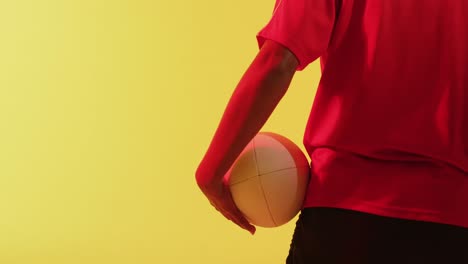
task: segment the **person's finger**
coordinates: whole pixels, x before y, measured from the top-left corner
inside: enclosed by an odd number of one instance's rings
[[[222,209],[222,208],[215,207],[216,210],[220,213],[228,220],[232,221],[233,217],[232,218],[231,214],[227,213],[227,211]]]
[[[250,222],[248,221],[244,215],[233,202],[232,204],[231,202],[229,210],[240,223],[244,226],[251,226]]]
[[[223,206],[215,202],[210,200],[210,204],[220,213],[227,219],[231,221],[233,217],[228,212],[228,210],[224,209]]]
[[[250,223],[245,217],[244,215],[239,209],[236,205],[232,197],[233,196],[228,196],[228,200],[227,204],[229,213],[231,214],[233,219],[235,219],[236,224],[253,234],[255,233],[256,228],[252,225]]]
[[[221,201],[214,199],[209,199],[210,204],[227,219],[231,221],[235,224],[244,229],[248,231],[252,234],[254,234],[256,230],[254,226],[250,224],[236,205],[231,195],[227,195],[227,200]]]
[[[251,233],[252,235],[255,234],[256,228],[254,226],[247,222],[241,219],[235,218],[232,221],[238,225],[240,227]]]
[[[255,227],[248,222],[245,218],[246,217],[240,216],[235,216],[234,219],[235,223],[244,229],[248,231],[252,234],[254,234],[256,229]]]
[[[230,208],[231,210],[225,210],[220,212],[224,215],[224,216],[243,229],[247,230],[248,231],[253,235],[255,233],[256,229],[253,225],[250,224],[240,211],[233,210]]]

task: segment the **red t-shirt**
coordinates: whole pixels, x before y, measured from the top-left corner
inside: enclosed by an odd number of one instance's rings
[[[260,47],[266,38],[280,43],[293,52],[300,62],[299,71],[321,56],[322,75],[304,137],[304,143],[311,159],[312,175],[304,207],[332,207],[350,209],[384,216],[442,223],[468,227],[468,16],[468,1],[464,0],[398,0],[386,1],[352,0],[277,0],[271,21],[257,35]]]

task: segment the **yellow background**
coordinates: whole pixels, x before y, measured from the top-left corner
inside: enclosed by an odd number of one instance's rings
[[[205,1],[115,0],[24,0],[1,1],[0,8],[0,263],[117,263],[224,263],[284,263],[295,222],[276,229],[259,229],[254,237],[224,219],[210,206],[195,184],[194,172],[207,147],[234,87],[257,52],[255,35],[269,19],[274,5],[274,0]],[[288,93],[264,129],[280,133],[300,144],[305,124],[319,76],[318,63],[297,75]]]

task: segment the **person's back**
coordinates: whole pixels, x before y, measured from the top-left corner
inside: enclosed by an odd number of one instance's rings
[[[336,22],[327,51],[323,56],[324,72],[316,100],[321,103],[311,118],[313,123],[307,136],[311,145],[330,144],[377,158],[396,160],[433,159],[448,163],[468,174],[468,105],[463,104],[468,95],[468,2],[463,0],[444,1],[440,0],[396,0],[390,1],[378,0],[342,0],[343,4],[337,11]],[[332,132],[322,135],[313,135],[318,130],[326,130]],[[400,154],[409,153],[410,157]]]
[[[468,227],[468,160],[468,105],[463,102],[468,99],[468,17],[463,16],[464,11],[468,16],[468,2],[463,0],[439,1],[400,0],[386,1],[344,0],[338,15],[328,50],[323,59],[323,74],[305,137],[305,144],[312,157],[316,157],[312,163],[318,175],[316,185],[311,184],[310,196],[306,202],[306,206],[333,206],[357,209],[391,216],[453,224]],[[352,196],[332,188],[336,188],[334,178],[348,190],[357,190]],[[327,197],[314,200],[314,195],[320,196],[323,191]],[[363,184],[368,184],[367,188],[362,189]]]
[[[271,22],[258,34],[260,45],[267,39],[281,43],[296,55],[300,63],[299,70],[303,69],[318,57],[322,60],[322,76],[304,137],[304,144],[311,158],[312,176],[302,215],[299,220],[287,263],[300,263],[305,260],[327,259],[333,264],[331,253],[341,254],[346,263],[384,263],[395,261],[399,263],[419,263],[444,260],[436,257],[451,255],[459,263],[468,263],[468,255],[451,247],[459,243],[468,243],[468,104],[464,104],[468,97],[468,2],[464,0],[278,0]],[[391,247],[395,247],[394,254],[390,259]],[[410,261],[403,256],[417,258]],[[355,262],[350,257],[354,254]]]

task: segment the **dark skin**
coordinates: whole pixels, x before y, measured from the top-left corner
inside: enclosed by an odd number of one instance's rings
[[[287,91],[295,73],[299,62],[292,52],[276,42],[267,40],[263,45],[255,58],[241,79],[226,107],[224,114],[208,149],[196,172],[197,184],[213,206],[225,217],[240,227],[254,234],[256,229],[247,220],[235,205],[227,181],[224,177],[241,152],[261,129]]]

